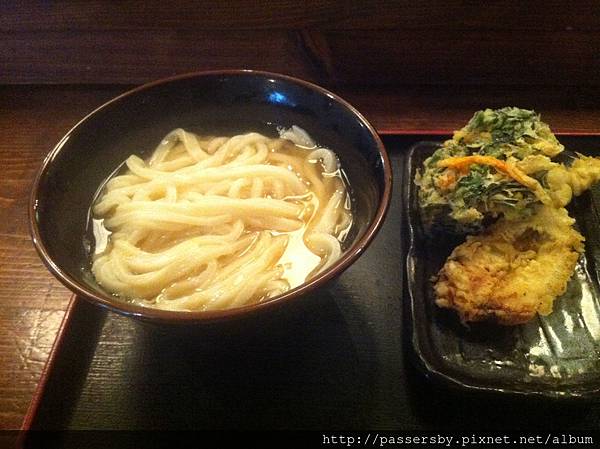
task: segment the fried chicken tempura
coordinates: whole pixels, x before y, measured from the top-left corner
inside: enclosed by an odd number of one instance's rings
[[[540,206],[538,211],[526,219],[515,221],[501,219],[487,229],[483,234],[467,237],[466,242],[456,247],[438,274],[434,288],[436,296],[436,304],[441,307],[456,309],[463,323],[491,319],[503,325],[515,325],[527,322],[537,314],[546,315],[551,313],[554,299],[564,293],[583,247],[583,236],[571,227],[575,222],[564,208]]]

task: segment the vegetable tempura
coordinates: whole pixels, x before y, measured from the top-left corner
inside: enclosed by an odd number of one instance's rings
[[[523,323],[530,320],[538,313],[545,315],[551,313],[554,299],[564,293],[583,247],[583,236],[571,227],[576,220],[569,217],[565,209],[541,206],[537,212],[526,219],[515,221],[501,219],[480,235],[466,237],[467,241],[455,248],[438,275],[434,288],[437,306],[455,309],[463,322],[478,321],[492,318],[501,324],[512,325]]]
[[[600,159],[577,154],[563,164],[551,159],[562,154],[564,148],[536,112],[511,107],[495,110],[487,109],[476,113],[466,127],[458,131],[425,161],[422,172],[417,172],[415,182],[419,187],[419,200],[422,222],[426,233],[450,232],[454,234],[473,234],[453,251],[435,280],[436,305],[455,309],[463,322],[493,319],[501,324],[513,325],[528,321],[538,313],[545,315],[551,313],[553,301],[564,292],[583,247],[583,236],[573,228],[575,222],[564,208],[572,200],[600,180]]]

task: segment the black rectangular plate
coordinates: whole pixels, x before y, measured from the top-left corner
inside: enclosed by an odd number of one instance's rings
[[[468,326],[462,325],[453,311],[438,308],[434,303],[435,298],[431,279],[441,268],[454,247],[461,243],[460,239],[442,236],[431,239],[424,236],[420,225],[417,187],[413,182],[416,171],[442,142],[417,142],[409,151],[405,165],[404,188],[404,205],[408,228],[408,251],[406,264],[408,299],[410,303],[410,313],[406,315],[410,322],[412,344],[418,364],[428,377],[449,386],[463,389],[492,391],[513,394],[544,396],[559,399],[598,398],[600,391],[600,290],[598,286],[600,261],[600,190],[597,186],[573,201],[569,208],[570,215],[576,218],[578,227],[586,239],[586,250],[579,261],[565,293],[554,302],[554,312],[545,317],[539,316],[530,322],[520,326],[501,326],[490,323],[479,323]],[[594,155],[600,154],[600,142],[598,138],[561,137],[561,141],[568,150]]]

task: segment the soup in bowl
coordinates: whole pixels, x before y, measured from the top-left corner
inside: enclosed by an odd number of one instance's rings
[[[59,280],[82,297],[121,313],[158,321],[179,322],[224,319],[280,305],[323,285],[351,265],[371,242],[383,220],[390,200],[391,169],[384,147],[372,127],[352,106],[332,93],[313,84],[282,75],[250,71],[224,71],[184,75],[152,83],[123,94],[95,110],[75,126],[47,156],[36,178],[30,205],[32,237],[42,259]]]

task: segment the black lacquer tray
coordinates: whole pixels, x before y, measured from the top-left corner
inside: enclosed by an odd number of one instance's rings
[[[585,252],[581,257],[565,293],[555,301],[553,313],[519,326],[501,326],[490,323],[478,323],[467,326],[461,324],[453,312],[435,307],[431,278],[439,271],[452,249],[464,240],[443,235],[426,238],[421,229],[418,210],[417,188],[412,181],[417,170],[440,144],[435,142],[418,142],[409,150],[405,164],[404,197],[408,234],[406,269],[406,288],[410,305],[411,340],[418,364],[427,376],[448,386],[471,390],[485,390],[509,394],[542,396],[558,399],[597,399],[600,395],[600,290],[599,286],[600,248],[600,190],[597,186],[573,201],[569,208],[569,214],[577,220],[577,226],[586,239]],[[578,151],[588,155],[600,155],[600,141],[592,138],[560,137],[569,151]]]
[[[84,447],[71,431],[84,430],[339,430],[476,431],[513,429],[530,432],[541,429],[596,430],[600,421],[600,404],[550,400],[449,388],[427,380],[410,362],[414,355],[411,337],[427,336],[435,321],[418,321],[411,335],[412,319],[427,320],[430,315],[410,316],[410,299],[404,292],[408,232],[403,192],[408,151],[418,141],[446,138],[442,136],[383,135],[394,169],[393,199],[384,226],[364,255],[333,283],[297,303],[247,321],[235,321],[196,328],[152,326],[108,311],[73,297],[24,424],[23,447],[49,447],[39,430],[70,431],[51,447]],[[600,148],[600,138],[569,138],[577,147]],[[422,358],[436,351],[417,345]],[[118,447],[110,442],[111,434],[102,434],[107,447]],[[466,330],[457,327],[446,329],[458,331],[457,340]]]

